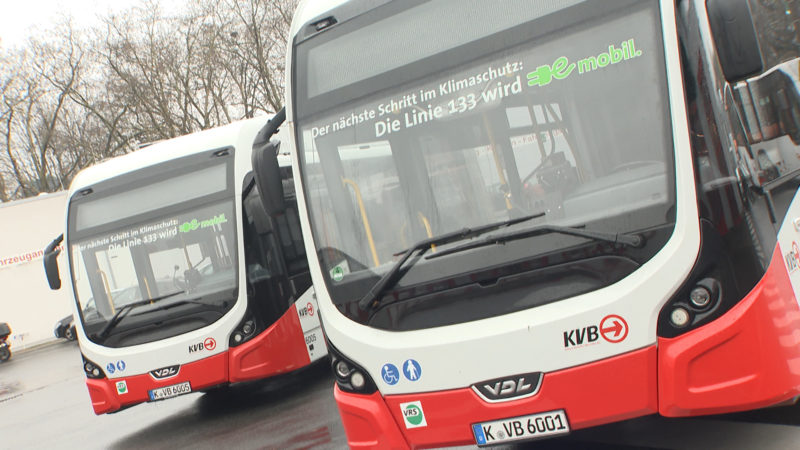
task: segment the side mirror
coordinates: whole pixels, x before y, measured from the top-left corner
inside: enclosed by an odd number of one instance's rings
[[[731,83],[742,80],[748,77],[761,72],[764,66],[756,32],[752,19],[752,15],[747,0],[706,0],[706,7],[714,42],[725,77]]]
[[[58,290],[61,286],[61,281],[60,279],[57,258],[61,250],[58,248],[63,239],[63,234],[61,234],[46,247],[44,251],[44,268],[49,285],[52,290]]]
[[[258,134],[253,144],[252,155],[252,163],[255,181],[265,210],[268,215],[273,216],[284,212],[286,208],[284,200],[284,194],[280,170],[277,157],[280,146],[280,141],[271,141],[270,137],[275,134],[285,119],[285,109],[281,109],[265,126]]]
[[[268,215],[273,216],[284,212],[286,208],[284,200],[284,194],[279,165],[278,164],[277,153],[280,147],[280,141],[271,141],[254,150],[252,156],[252,161],[254,172],[254,177],[256,182],[263,206]]]

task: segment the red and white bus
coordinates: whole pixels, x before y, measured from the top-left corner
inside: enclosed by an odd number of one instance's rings
[[[764,71],[750,11],[746,0],[673,1],[669,0],[458,1],[308,0],[299,5],[290,33],[285,126],[290,130],[297,197],[311,270],[336,379],[335,395],[351,447],[418,448],[471,444],[488,445],[566,434],[570,431],[650,414],[674,417],[739,411],[781,403],[800,395],[800,218],[798,148],[775,178],[763,179],[753,172],[759,152],[750,146],[733,90],[734,84]],[[258,173],[278,164],[273,158]]]
[[[165,141],[85,169],[76,176],[69,190],[64,238],[68,259],[66,288],[74,291],[74,317],[91,402],[96,414],[111,413],[137,404],[291,372],[327,355],[300,229],[293,190],[282,189],[286,206],[280,214],[266,215],[262,206],[260,191],[251,169],[251,150],[267,141],[275,130],[275,122],[257,118]],[[61,237],[46,249],[45,267],[52,289],[61,286],[54,250]],[[282,155],[277,181],[292,185],[288,155]]]

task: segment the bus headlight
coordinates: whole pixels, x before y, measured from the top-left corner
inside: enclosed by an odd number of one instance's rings
[[[256,335],[258,330],[258,326],[254,318],[246,313],[245,317],[233,331],[229,339],[229,346],[234,347],[248,341]]]
[[[105,374],[101,368],[96,364],[86,358],[85,356],[81,355],[83,360],[83,367],[86,377],[92,379],[101,379],[106,378]]]
[[[676,307],[672,312],[670,316],[670,320],[674,326],[679,327],[683,327],[687,325],[690,321],[691,317],[689,313],[685,308],[681,307]]]
[[[711,300],[711,294],[705,287],[701,286],[697,286],[691,291],[689,296],[692,305],[700,309],[702,309],[709,305]]]
[[[357,371],[354,371],[350,378],[351,385],[356,389],[360,390],[365,386],[366,382],[364,375]]]
[[[345,361],[340,360],[335,364],[335,368],[334,368],[336,376],[343,379],[349,375],[352,370]]]
[[[363,368],[346,358],[328,341],[327,343],[329,352],[331,359],[331,367],[335,377],[337,385],[342,391],[351,393],[364,394],[371,394],[377,390],[377,387],[368,374]]]

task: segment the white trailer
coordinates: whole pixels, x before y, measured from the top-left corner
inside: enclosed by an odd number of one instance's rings
[[[42,264],[43,249],[53,238],[63,232],[63,220],[67,196],[65,192],[43,194],[37,197],[0,204],[0,321],[9,323],[13,333],[9,341],[13,350],[20,350],[55,339],[52,326],[59,320],[72,312],[68,290],[53,291],[49,289]]]

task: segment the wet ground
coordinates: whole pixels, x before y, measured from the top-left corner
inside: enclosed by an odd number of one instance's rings
[[[0,449],[193,449],[257,449],[346,448],[346,440],[332,393],[332,379],[326,365],[318,365],[293,377],[236,386],[224,395],[192,394],[160,402],[143,404],[114,414],[97,416],[92,411],[85,385],[78,348],[73,342],[64,342],[13,356],[9,362],[0,364]],[[568,439],[545,441],[507,448],[542,450],[549,449],[752,449],[766,450],[800,448],[800,405],[742,414],[690,419],[670,419],[647,417],[573,433]]]

